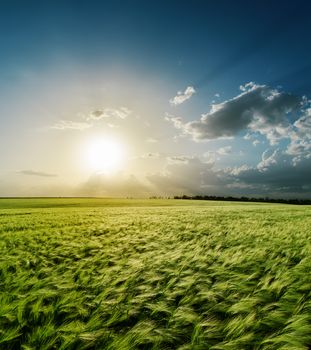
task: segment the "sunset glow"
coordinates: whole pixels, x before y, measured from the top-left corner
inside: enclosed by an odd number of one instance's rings
[[[121,168],[124,160],[124,150],[121,144],[117,140],[104,138],[99,138],[92,141],[89,145],[87,151],[87,156],[88,164],[91,170],[98,172],[107,173],[111,173]]]

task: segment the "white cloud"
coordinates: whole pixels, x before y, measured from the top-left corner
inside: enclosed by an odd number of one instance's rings
[[[220,155],[225,156],[231,154],[232,150],[232,147],[230,146],[224,146],[226,147],[222,147],[217,150],[216,153]]]
[[[311,158],[311,107],[305,111],[305,113],[297,120],[296,120],[291,131],[289,135],[290,139],[290,143],[287,148],[286,153],[294,157],[294,162],[300,161],[303,158],[307,159]]]
[[[68,120],[61,120],[57,122],[54,125],[50,126],[50,129],[63,130],[69,130],[67,129],[76,130],[83,130],[92,127],[93,125],[89,123],[85,122],[79,122]]]
[[[167,160],[168,164],[179,164],[181,163],[188,164],[194,157],[187,156],[183,155],[179,156],[175,156],[167,157]]]
[[[184,124],[182,118],[177,116],[175,116],[166,112],[164,119],[165,120],[173,124],[175,128],[180,129],[182,129]]]
[[[176,106],[181,104],[192,97],[192,95],[196,93],[196,91],[193,86],[188,86],[185,90],[184,92],[180,91],[178,91],[177,95],[169,100],[170,104]]]
[[[108,108],[98,109],[91,112],[90,113],[86,118],[88,120],[99,120],[105,118],[113,118],[124,119],[128,117],[132,112],[131,110],[126,107],[121,107],[119,108]]]
[[[280,150],[278,149],[274,150],[271,154],[271,151],[272,150],[268,149],[263,152],[261,161],[258,163],[257,168],[260,171],[267,171],[272,165],[277,164],[277,160],[280,154]]]
[[[124,119],[128,117],[132,112],[131,110],[126,107],[122,107],[118,108],[109,108],[99,109],[91,111],[88,115],[83,115],[82,113],[78,113],[78,117],[84,119],[84,121],[62,120],[57,121],[55,124],[49,127],[50,129],[63,130],[69,130],[67,129],[75,130],[83,130],[94,126],[94,123],[104,118],[111,119]],[[120,126],[113,122],[107,122],[107,126],[111,128],[117,128]]]

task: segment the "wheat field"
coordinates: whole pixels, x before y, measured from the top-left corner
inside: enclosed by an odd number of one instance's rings
[[[261,349],[306,350],[311,348],[311,207],[287,205],[207,201],[108,199],[0,199],[0,348],[5,350],[64,349],[180,349],[213,350]]]

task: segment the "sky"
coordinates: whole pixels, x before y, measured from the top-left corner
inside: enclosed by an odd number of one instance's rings
[[[283,198],[311,198],[311,29],[309,1],[204,1],[162,0],[44,1],[0,0],[0,196],[86,196],[137,197],[187,195],[252,196]]]

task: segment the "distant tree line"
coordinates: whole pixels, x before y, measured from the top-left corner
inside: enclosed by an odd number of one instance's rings
[[[186,195],[181,195],[183,196],[176,196],[172,197],[175,199],[192,200],[205,200],[226,201],[248,202],[255,202],[276,203],[292,204],[301,205],[311,205],[311,199],[277,199],[266,197],[262,198],[246,197],[245,196],[239,197],[235,197],[229,196],[225,197],[223,196],[201,195],[190,196]]]

